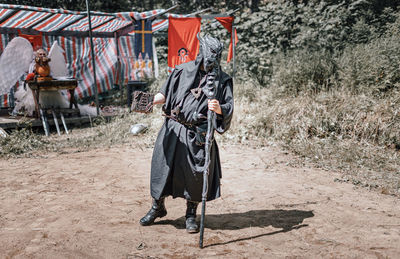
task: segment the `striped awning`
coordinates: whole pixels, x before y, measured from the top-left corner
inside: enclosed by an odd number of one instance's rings
[[[26,29],[31,27],[41,21],[52,15],[53,14],[41,12],[36,12],[20,10],[18,11],[17,11],[11,15],[6,19],[0,23],[0,27],[7,28],[15,28]],[[4,10],[6,9],[2,9],[2,11]]]
[[[89,21],[86,12],[78,12],[61,9],[53,9],[18,5],[0,4],[0,33],[15,34],[23,33],[32,35],[43,34],[41,35],[64,36],[87,37],[89,30]],[[131,35],[134,28],[134,20],[146,19],[154,16],[160,13],[164,12],[164,8],[140,13],[136,12],[107,13],[99,12],[91,12],[91,24],[94,37],[113,37],[118,36]],[[153,32],[165,27],[165,20],[158,21],[153,24]]]
[[[67,31],[88,31],[89,29],[89,21],[88,17],[84,17],[84,18],[70,25],[63,30]],[[92,28],[95,28],[106,23],[115,18],[112,16],[91,16],[91,24]],[[111,32],[113,31],[108,31]]]
[[[128,26],[131,22],[119,19],[115,19],[111,21],[110,21],[95,28],[93,31],[98,32],[117,31]]]
[[[33,27],[33,29],[38,31],[45,32],[50,32],[59,30],[66,26],[66,24],[70,24],[75,22],[83,18],[84,16],[85,15],[80,15],[64,14],[58,13],[53,16],[37,25]]]

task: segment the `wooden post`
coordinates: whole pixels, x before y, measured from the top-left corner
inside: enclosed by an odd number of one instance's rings
[[[159,76],[159,69],[158,58],[155,44],[154,40],[154,36],[153,35],[152,40],[153,61],[154,67],[153,65],[154,71],[153,70],[154,74],[154,75],[157,80]]]
[[[115,40],[117,52],[117,70],[116,72],[119,77],[119,81],[117,83],[120,89],[120,98],[121,106],[123,103],[123,90],[121,69],[121,62],[120,58],[121,54],[120,55],[119,41],[119,37],[115,31],[114,37],[115,35]]]
[[[10,98],[10,102],[9,107],[10,107],[14,108],[15,106],[15,98],[14,93],[15,85],[12,87],[11,88],[9,94]]]
[[[233,67],[232,74],[232,78],[234,79],[236,70],[235,57],[235,30],[234,21],[235,17],[233,15],[232,28],[231,38],[232,42],[232,52],[233,56],[232,54],[233,64],[232,62]]]
[[[95,95],[96,109],[97,116],[101,115],[100,114],[99,105],[99,101],[97,85],[96,70],[96,66],[94,49],[92,33],[91,19],[89,3],[89,0],[86,0],[87,14],[89,29],[89,34],[91,51],[92,59],[93,70],[94,80],[95,87],[94,88]]]

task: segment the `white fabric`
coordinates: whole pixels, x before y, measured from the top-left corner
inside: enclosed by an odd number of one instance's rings
[[[33,58],[33,50],[31,45],[28,40],[21,37],[16,37],[8,44],[0,58],[0,95],[8,94],[10,90],[16,83],[22,75],[28,71],[31,62]]]
[[[67,66],[64,55],[64,50],[58,45],[57,41],[54,41],[48,55],[51,60],[49,63],[52,78],[63,78],[68,77],[68,71]]]

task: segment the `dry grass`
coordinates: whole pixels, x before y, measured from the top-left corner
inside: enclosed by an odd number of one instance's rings
[[[67,152],[74,151],[78,152],[93,148],[107,147],[124,144],[131,145],[148,146],[153,144],[158,130],[161,126],[163,118],[158,115],[162,112],[158,108],[152,115],[145,115],[134,113],[122,112],[109,121],[102,117],[99,117],[92,121],[92,124],[81,127],[70,128],[70,135],[63,134],[59,136],[52,130],[50,137],[45,137],[42,132],[38,134],[29,129],[15,130],[9,137],[0,139],[0,157],[6,158],[35,156],[49,152]],[[148,130],[143,134],[135,136],[129,132],[130,126],[138,123],[142,123],[148,125]]]
[[[400,155],[399,150],[400,130],[400,99],[398,94],[393,92],[390,97],[383,99],[377,99],[362,94],[354,95],[344,91],[335,90],[330,92],[321,92],[315,95],[308,95],[293,97],[279,97],[274,90],[254,87],[250,84],[244,84],[236,87],[239,96],[236,100],[235,113],[232,130],[222,139],[245,143],[255,143],[262,145],[278,144],[298,155],[299,159],[297,163],[310,162],[316,166],[329,170],[339,171],[343,173],[343,181],[348,181],[371,188],[377,188],[387,194],[400,195]]]

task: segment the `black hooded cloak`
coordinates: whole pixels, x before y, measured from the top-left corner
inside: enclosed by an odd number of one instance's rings
[[[200,95],[196,98],[191,89],[200,88],[206,85],[205,74],[200,68],[201,60],[187,62],[176,67],[162,87],[160,92],[165,96],[166,100],[163,108],[166,118],[155,143],[151,165],[151,196],[156,200],[166,196],[181,197],[191,201],[201,201],[203,181],[203,177],[205,154],[205,146],[202,141],[207,128],[207,121],[206,117],[208,108],[207,97],[202,91],[198,91]],[[221,134],[229,129],[233,111],[233,82],[230,76],[221,71],[215,80],[217,87],[216,99],[220,102],[222,115],[216,114],[214,124],[216,131]],[[219,153],[217,144],[214,139],[211,149],[209,174],[208,181],[209,185],[207,200],[213,200],[220,197],[220,187],[221,169]],[[202,120],[195,114],[202,114]]]

